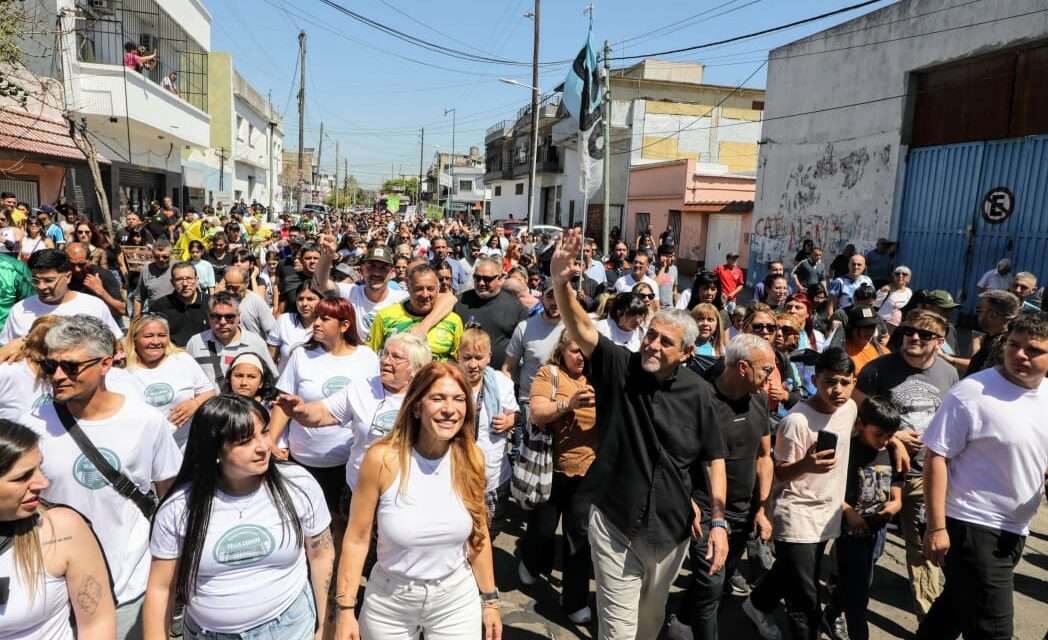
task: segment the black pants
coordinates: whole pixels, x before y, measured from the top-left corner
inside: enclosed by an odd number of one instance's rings
[[[879,527],[866,536],[842,535],[837,539],[834,552],[837,560],[837,583],[828,606],[825,617],[830,620],[836,619],[840,613],[845,613],[849,638],[853,640],[868,640],[869,636],[867,617],[870,590],[876,564],[884,549],[886,538],[886,528]]]
[[[295,460],[293,456],[289,456],[290,460],[300,465],[312,475],[321,486],[329,512],[333,518],[340,517],[346,500],[346,494],[349,490],[346,482],[344,465],[329,467],[315,467],[309,466]],[[339,540],[336,545],[341,545]]]
[[[1013,635],[1013,605],[1014,569],[1020,559],[1025,542],[1024,536],[947,518],[946,526],[950,539],[950,547],[944,563],[945,586],[917,631],[916,640],[952,640],[963,634],[967,640],[1009,640]]]
[[[592,574],[592,562],[588,540],[573,515],[572,504],[576,493],[583,480],[583,476],[569,476],[555,471],[553,477],[550,500],[538,508],[528,512],[527,530],[521,545],[521,560],[531,574],[549,573],[552,568],[554,556],[553,546],[558,522],[563,520],[563,578],[562,607],[569,613],[577,611],[588,605],[589,596],[589,581]]]
[[[724,567],[715,574],[709,575],[710,561],[706,558],[710,528],[708,519],[704,518],[702,525],[703,535],[701,539],[691,542],[689,550],[691,571],[691,580],[679,610],[678,617],[682,622],[689,623],[695,640],[715,640],[719,639],[718,628],[718,607],[723,593],[725,581],[733,574],[746,547],[752,525],[742,521],[729,521],[731,532],[728,539],[729,548]]]
[[[780,600],[784,600],[792,638],[796,640],[817,640],[819,632],[820,606],[818,585],[822,560],[827,542],[809,543],[793,543],[775,540],[776,558],[771,570],[751,593],[751,602],[758,610],[771,614]]]

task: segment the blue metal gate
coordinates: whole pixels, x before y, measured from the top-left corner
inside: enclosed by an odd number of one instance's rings
[[[913,287],[925,289],[944,289],[951,292],[967,312],[972,312],[977,301],[976,284],[981,275],[994,267],[999,258],[1010,257],[1014,264],[1013,272],[1030,270],[1042,279],[1048,277],[1048,135],[1027,138],[920,148],[909,151],[900,220],[898,264],[908,265],[914,272]],[[988,192],[1003,187],[1013,194],[1011,215],[1002,222],[992,223],[983,218],[983,202]]]

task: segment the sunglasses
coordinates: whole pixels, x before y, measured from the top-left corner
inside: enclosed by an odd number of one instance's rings
[[[473,277],[475,281],[487,284],[491,283],[501,278],[501,275],[486,276],[475,273]]]
[[[69,377],[74,378],[78,376],[81,372],[105,359],[103,356],[78,362],[74,361],[63,361],[47,358],[40,361],[40,366],[46,375],[52,376],[60,369]]]
[[[765,323],[755,323],[751,325],[752,332],[757,333],[765,333],[763,332],[773,333],[778,330],[778,326],[773,323],[763,324]]]
[[[209,313],[210,319],[214,321],[223,321],[231,323],[237,320],[237,314],[229,314]]]
[[[905,337],[912,337],[916,335],[921,341],[929,341],[938,338],[943,338],[940,334],[927,330],[919,329],[914,326],[899,326],[897,330]]]
[[[789,326],[779,326],[778,331],[782,333],[784,336],[797,335],[800,333],[793,328]]]
[[[651,293],[638,293],[636,294],[635,294],[648,301],[651,301],[655,299],[655,294]]]

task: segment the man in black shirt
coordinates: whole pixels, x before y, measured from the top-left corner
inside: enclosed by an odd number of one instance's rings
[[[509,341],[517,325],[528,318],[528,311],[511,293],[502,290],[502,266],[498,260],[488,257],[481,257],[474,264],[473,289],[463,293],[459,302],[455,305],[454,310],[461,318],[464,324],[475,322],[490,336],[492,344],[491,367],[497,369],[502,367]]]
[[[576,228],[566,232],[551,261],[554,292],[567,334],[590,360],[601,437],[600,448],[576,498],[576,517],[589,525],[588,536],[593,552],[599,616],[599,637],[611,640],[657,638],[663,621],[669,588],[685,558],[689,536],[700,537],[702,516],[692,497],[692,476],[706,466],[710,499],[710,570],[715,573],[721,569],[729,549],[725,513],[726,482],[723,443],[710,387],[683,365],[689,359],[699,330],[688,313],[680,310],[663,310],[654,316],[637,354],[602,337],[579,303],[570,281],[575,275],[574,262],[581,249],[581,234]]]
[[[127,306],[120,285],[115,276],[107,270],[99,269],[90,263],[87,247],[81,243],[74,242],[66,245],[65,252],[69,260],[71,276],[69,290],[96,296],[106,304],[114,320],[118,326],[122,326],[122,318],[127,312]]]
[[[1003,351],[1004,341],[1009,323],[1018,315],[1022,303],[1017,296],[1008,291],[996,290],[989,290],[982,293],[977,308],[977,319],[980,329],[985,333],[979,349],[970,359],[965,373],[966,377],[985,369],[1003,364]],[[943,355],[947,362],[954,364],[955,356]]]
[[[210,328],[208,313],[208,297],[200,288],[195,268],[191,262],[178,262],[171,267],[171,280],[175,291],[152,304],[149,311],[165,318],[168,322],[171,342],[180,348],[184,348],[192,336]]]
[[[771,492],[773,473],[771,449],[770,420],[766,398],[761,391],[765,381],[776,365],[775,355],[768,341],[753,334],[740,334],[727,346],[723,371],[712,382],[712,405],[724,443],[727,484],[725,516],[728,526],[728,553],[723,570],[713,572],[707,554],[712,506],[705,466],[692,466],[692,497],[702,512],[703,536],[691,543],[690,551],[692,580],[679,611],[681,621],[690,624],[693,637],[697,640],[718,640],[718,608],[726,577],[731,576],[755,527],[759,536],[766,541],[771,538],[772,524],[765,511]],[[671,617],[669,637],[680,637],[678,625]],[[759,499],[757,509],[753,508],[754,488]]]

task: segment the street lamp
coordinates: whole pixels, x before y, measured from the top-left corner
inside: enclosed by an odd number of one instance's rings
[[[539,89],[530,85],[514,79],[506,78],[498,78],[499,81],[506,84],[518,86],[535,91],[538,91]]]
[[[528,89],[532,92],[530,145],[531,149],[529,156],[529,181],[527,226],[530,233],[533,224],[535,197],[535,188],[537,180],[537,173],[538,119],[537,110],[540,88],[509,78],[499,78],[499,81],[505,84],[517,86]]]
[[[453,192],[455,184],[454,177],[455,133],[457,113],[455,108],[444,109],[445,118],[450,112],[453,119],[452,140],[449,167],[449,178],[450,182],[447,203],[446,201],[447,209],[453,211]],[[438,194],[439,192],[439,173],[438,175]],[[447,211],[445,211],[445,217],[447,217]]]

